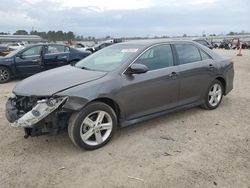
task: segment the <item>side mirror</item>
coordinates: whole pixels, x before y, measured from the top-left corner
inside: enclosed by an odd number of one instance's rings
[[[127,69],[125,73],[128,74],[139,74],[146,73],[148,71],[148,67],[142,64],[134,63],[136,64],[133,64]]]

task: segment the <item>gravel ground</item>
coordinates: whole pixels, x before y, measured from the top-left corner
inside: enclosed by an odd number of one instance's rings
[[[84,151],[74,147],[70,141],[66,132],[57,136],[44,136],[26,139],[23,138],[23,130],[11,128],[6,120],[4,115],[5,103],[13,88],[18,81],[0,85],[0,162],[0,188],[31,187],[58,187],[62,188],[77,187],[168,187],[229,187],[250,188],[250,79],[250,51],[243,51],[243,57],[236,57],[236,51],[217,50],[219,53],[233,57],[235,61],[235,75],[234,90],[224,98],[219,108],[212,111],[203,110],[198,107],[174,113],[133,126],[119,130],[110,143],[103,148],[93,151]]]

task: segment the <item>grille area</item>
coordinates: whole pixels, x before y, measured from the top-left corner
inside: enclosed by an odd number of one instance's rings
[[[19,112],[20,114],[25,113],[31,110],[36,104],[38,100],[46,99],[43,97],[34,97],[20,96],[16,96],[14,100],[15,106]]]

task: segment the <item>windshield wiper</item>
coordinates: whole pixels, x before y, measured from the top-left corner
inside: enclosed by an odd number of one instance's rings
[[[84,67],[78,67],[85,70],[91,70],[89,68],[82,66]]]
[[[79,68],[85,70],[95,71],[108,72],[106,71],[98,70],[89,68],[84,66],[76,66],[74,67]]]
[[[86,70],[92,70],[84,66],[79,66],[71,65],[77,68],[83,69]]]

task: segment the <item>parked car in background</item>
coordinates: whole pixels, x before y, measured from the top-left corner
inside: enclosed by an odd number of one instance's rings
[[[4,83],[9,81],[13,77],[24,77],[32,75],[42,71],[54,68],[61,66],[75,63],[84,58],[90,54],[90,52],[82,52],[68,46],[56,44],[37,44],[35,45],[26,46],[26,47],[22,49],[16,50],[4,57],[0,58],[0,83]]]
[[[87,49],[85,50],[91,51],[93,53],[99,50],[111,45],[115,43],[111,42],[101,42],[103,43],[99,43],[95,45],[92,47],[85,48]]]
[[[75,66],[66,66],[41,73],[28,78],[19,83],[13,90],[15,96],[9,99],[6,105],[6,117],[13,127],[20,127],[25,129],[25,137],[42,135],[50,133],[54,134],[67,127],[69,136],[74,144],[84,149],[96,149],[106,144],[114,134],[117,127],[121,127],[144,121],[157,116],[184,108],[198,106],[211,110],[216,109],[220,104],[224,95],[228,94],[233,88],[234,71],[232,59],[217,54],[206,47],[195,42],[189,41],[157,40],[142,40],[122,43],[110,46],[99,51],[78,62]]]
[[[242,49],[250,49],[250,42],[243,42],[242,45]]]
[[[10,43],[12,44],[8,44],[7,46],[12,49],[16,50],[21,49],[23,49],[25,45],[22,43]]]
[[[219,47],[220,43],[221,42],[212,42],[213,48],[215,48],[215,49]]]
[[[6,46],[1,46],[0,44],[0,56],[4,56],[8,54],[12,51],[14,50]]]
[[[225,49],[229,50],[231,45],[229,41],[228,40],[224,40],[219,44],[218,48],[223,49]]]
[[[79,50],[83,50],[84,48],[84,51],[86,47],[84,47],[86,46],[80,43],[76,43],[73,47]]]
[[[209,49],[213,49],[214,47],[213,46],[208,40],[204,39],[194,39],[193,41],[200,43],[200,44],[205,46],[209,48]]]
[[[91,48],[80,43],[78,43],[73,46],[73,47],[78,50],[82,51],[86,51],[93,52],[88,49]]]

